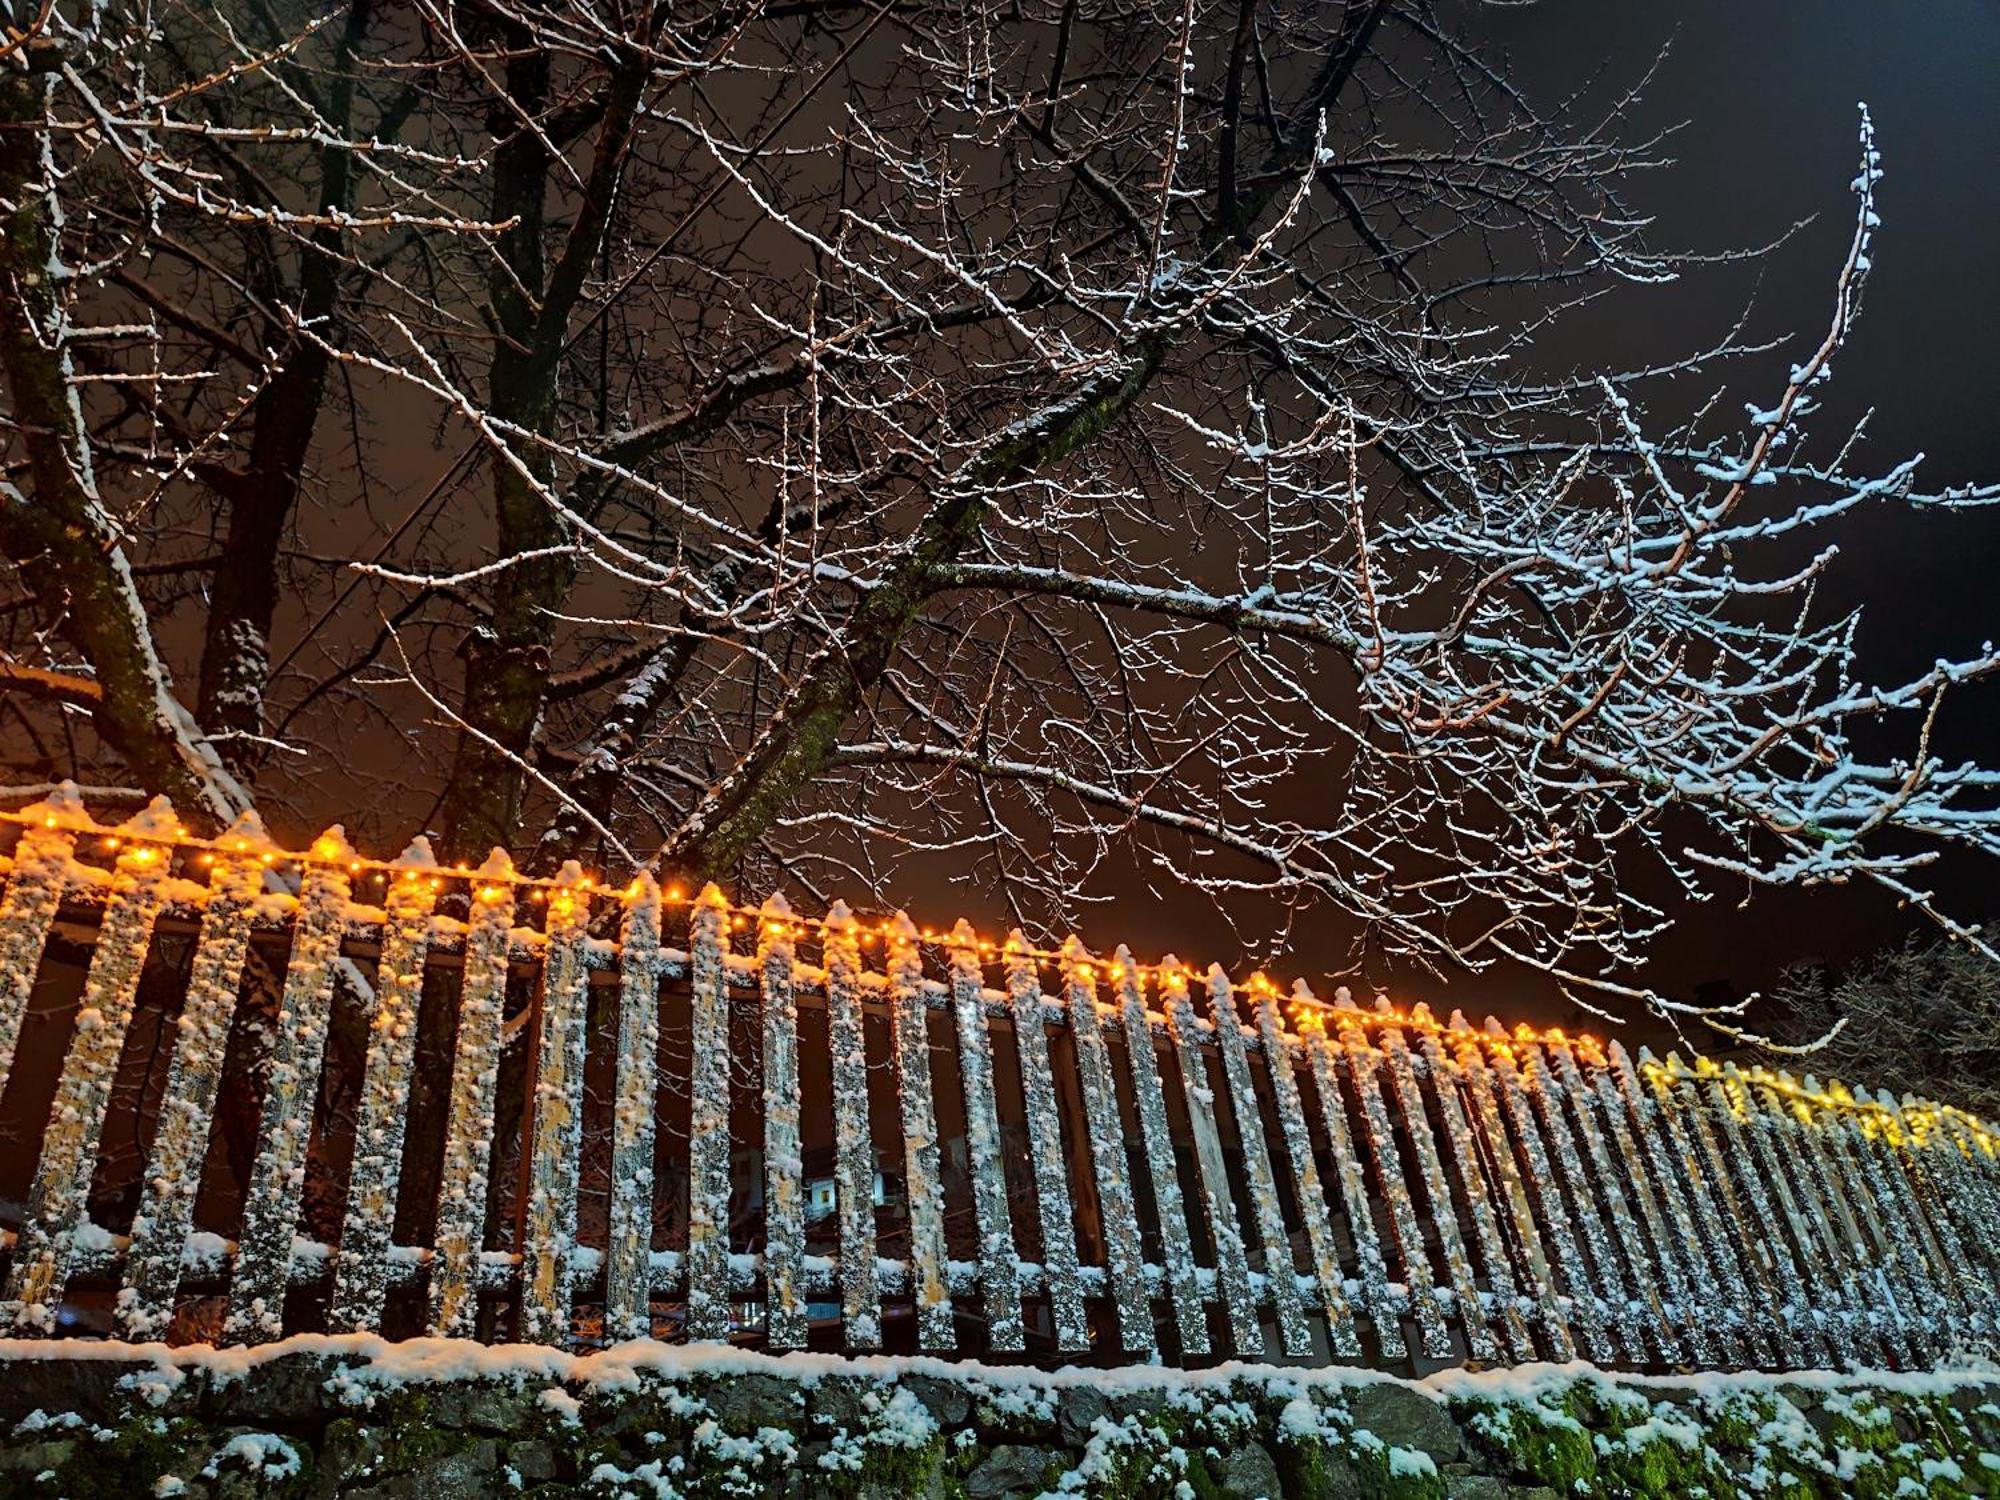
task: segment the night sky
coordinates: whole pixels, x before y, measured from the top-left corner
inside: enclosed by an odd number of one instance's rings
[[[2000,425],[1993,420],[2000,283],[2000,3],[1958,0],[1915,6],[1844,0],[1839,4],[1710,3],[1646,6],[1546,0],[1536,5],[1480,7],[1472,20],[1509,54],[1510,72],[1540,104],[1587,86],[1599,105],[1638,82],[1663,46],[1668,49],[1638,107],[1630,135],[1674,129],[1664,149],[1675,164],[1636,182],[1632,201],[1655,217],[1655,245],[1706,253],[1772,241],[1797,219],[1815,220],[1756,265],[1694,270],[1679,286],[1638,288],[1596,305],[1545,354],[1551,364],[1599,368],[1665,359],[1718,339],[1749,300],[1757,335],[1797,334],[1799,351],[1825,331],[1833,275],[1851,232],[1858,101],[1870,105],[1885,169],[1874,264],[1859,329],[1836,369],[1819,440],[1873,408],[1863,467],[1883,467],[1914,451],[1928,455],[1919,477],[1927,488],[2000,477]],[[1865,603],[1864,669],[1914,675],[1935,655],[1968,651],[1996,633],[1995,578],[2000,572],[2000,510],[1940,515],[1884,507],[1832,534],[1842,547],[1827,608]],[[1711,981],[1758,990],[1794,960],[1849,961],[1916,930],[1910,915],[1873,890],[1823,889],[1806,892],[1721,892],[1658,946],[1649,984],[1684,998]],[[1093,912],[1084,934],[1094,945],[1124,937],[1139,951],[1230,961],[1234,941],[1198,899],[1133,878],[1116,882],[1121,901]],[[1567,1013],[1544,977],[1498,969],[1445,983],[1414,973],[1391,982],[1402,997],[1556,1019]],[[1726,379],[1733,404],[1772,393],[1796,353],[1742,361],[1713,378],[1651,389],[1647,404],[1657,426],[1705,399]],[[1937,745],[1945,756],[1993,758],[2000,747],[2000,689],[1968,688],[1944,706]],[[1935,883],[1959,915],[2000,917],[2000,871],[1970,860],[1940,867]],[[1311,974],[1343,964],[1351,929],[1332,917],[1298,932],[1283,972]],[[952,907],[981,904],[970,891]]]

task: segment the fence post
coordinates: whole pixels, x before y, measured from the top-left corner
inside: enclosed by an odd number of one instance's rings
[[[729,1336],[730,1066],[726,960],[729,946],[729,917],[724,894],[711,882],[702,890],[692,913],[690,933],[691,1049],[690,1193],[686,1277],[687,1332],[692,1341],[720,1341]]]
[[[259,1128],[259,1146],[248,1186],[243,1232],[231,1282],[228,1335],[249,1344],[280,1336],[312,1125],[351,886],[346,864],[354,855],[337,824],[316,839],[300,876],[300,901],[277,1022]]]
[[[905,1151],[905,1182],[910,1238],[910,1275],[920,1346],[927,1350],[951,1349],[955,1344],[943,1218],[942,1179],[929,1055],[928,1008],[924,998],[916,929],[906,914],[898,912],[888,926],[886,963],[894,1077]]]
[[[149,1155],[118,1302],[118,1320],[126,1338],[144,1339],[162,1336],[171,1320],[197,1193],[200,1186],[227,1038],[238,1001],[249,938],[248,906],[261,890],[269,846],[261,822],[254,812],[243,812],[221,840],[232,852],[217,856],[205,900],[194,962],[174,1042],[156,1136]]]
[[[973,931],[962,919],[955,925],[949,945],[950,993],[957,1033],[978,1244],[979,1273],[991,1349],[1002,1352],[1021,1351],[1025,1343],[1019,1273],[1001,1151],[994,1073],[983,998],[982,972]]]
[[[1426,1028],[1422,1039],[1437,1079],[1453,1078],[1471,1103],[1465,1138],[1456,1151],[1472,1170],[1477,1170],[1478,1151],[1475,1133],[1482,1131],[1537,1306],[1539,1321],[1552,1358],[1561,1363],[1575,1357],[1575,1342],[1558,1298],[1556,1285],[1493,1091],[1492,1079],[1478,1040],[1459,1012],[1453,1012],[1448,1027],[1453,1049],[1449,1065],[1434,1026]],[[1595,1309],[1579,1305],[1577,1321],[1587,1328],[1595,1324]],[[1496,1237],[1495,1244],[1501,1258],[1507,1253]]]
[[[1086,1141],[1093,1165],[1096,1196],[1105,1231],[1107,1278],[1122,1351],[1130,1353],[1149,1352],[1156,1346],[1150,1300],[1114,1080],[1097,1007],[1095,972],[1081,943],[1073,934],[1062,947],[1066,1000],[1086,1118]]]
[[[168,849],[147,839],[170,839],[178,823],[166,799],[157,798],[117,830],[124,847],[116,862],[73,1033],[63,1065],[23,1226],[14,1253],[5,1294],[15,1326],[25,1332],[54,1332],[75,1249],[75,1233],[83,1222],[114,1075],[129,1025],[169,865]]]
[[[823,921],[823,941],[829,1016],[832,1088],[836,1130],[837,1209],[839,1216],[839,1270],[845,1340],[850,1349],[879,1349],[882,1340],[872,1185],[874,1176],[864,1026],[859,991],[860,969],[856,923],[845,903],[836,899]]]
[[[1059,1114],[1050,1062],[1042,993],[1035,963],[1019,930],[1010,932],[1002,948],[1018,1066],[1029,1134],[1042,1244],[1043,1287],[1049,1301],[1059,1351],[1081,1352],[1088,1343]]]
[[[1199,1287],[1173,1145],[1166,1119],[1163,1088],[1139,974],[1127,949],[1120,945],[1110,974],[1119,994],[1121,1018],[1148,1173],[1162,1245],[1163,1268],[1173,1308],[1182,1357],[1207,1355],[1210,1348],[1204,1303]]]
[[[1282,1350],[1288,1357],[1306,1356],[1312,1349],[1289,1236],[1284,1221],[1274,1172],[1232,986],[1221,966],[1212,964],[1207,979],[1211,1017],[1217,1036],[1242,1153]],[[1266,1059],[1276,1093],[1278,1072],[1290,1070],[1290,1055],[1281,1036],[1277,1052]],[[1324,1204],[1312,1208],[1301,1202],[1301,1217],[1309,1222],[1316,1212],[1324,1230]]]
[[[348,1193],[328,1320],[334,1332],[368,1331],[379,1325],[387,1287],[388,1259],[398,1198],[408,1104],[432,912],[437,893],[436,864],[427,841],[420,837],[401,855],[384,900],[384,919]]]
[[[573,1253],[576,1244],[579,1161],[589,980],[584,949],[588,938],[589,898],[578,863],[564,862],[548,899],[534,1075],[525,1081],[533,1109],[526,1211],[523,1223],[521,1327],[525,1342],[556,1343],[568,1338],[571,1321]]]
[[[1177,1060],[1191,1134],[1198,1184],[1214,1247],[1215,1273],[1231,1336],[1238,1353],[1261,1358],[1263,1339],[1255,1301],[1250,1288],[1246,1245],[1238,1221],[1222,1152],[1210,1076],[1200,1048],[1200,1033],[1190,1001],[1186,975],[1171,954],[1160,965],[1159,989],[1170,1041]]]
[[[808,1328],[803,1282],[803,1177],[792,911],[782,895],[774,894],[765,901],[760,917],[759,966],[763,1035],[762,1058],[764,1111],[765,1223],[763,1262],[767,1343],[777,1349],[805,1348]]]
[[[612,1338],[641,1339],[651,1334],[651,1252],[655,1195],[656,1090],[659,1066],[659,952],[661,944],[661,893],[652,876],[643,870],[621,896],[625,907],[622,925],[611,1154],[611,1194],[607,1229],[605,1319]]]
[[[472,878],[472,900],[467,933],[430,1288],[429,1330],[435,1336],[460,1337],[470,1334],[477,1308],[476,1268],[483,1247],[494,1127],[494,1110],[514,906],[512,860],[496,847]]]
[[[1319,1173],[1296,1076],[1292,1042],[1280,1020],[1276,994],[1261,974],[1251,980],[1258,1027],[1298,1206],[1311,1251],[1320,1304],[1327,1323],[1329,1346],[1335,1354],[1353,1357],[1361,1353],[1352,1308],[1347,1297],[1333,1229],[1331,1208]],[[1342,1129],[1333,1144],[1344,1174],[1352,1158],[1342,1117]],[[1371,1223],[1367,1246],[1373,1252],[1380,1281],[1379,1249],[1374,1246]],[[1378,1321],[1388,1303],[1384,1286],[1377,1309]],[[1385,1348],[1384,1354],[1396,1358],[1402,1353],[1399,1338],[1392,1349]],[[1363,1252],[1363,1285],[1373,1295],[1366,1273],[1367,1255]],[[1227,984],[1217,968],[1210,984]],[[1363,1244],[1359,1228],[1355,1232],[1357,1248]],[[1387,1316],[1394,1327],[1392,1310]]]
[[[47,798],[22,810],[29,821],[16,845],[4,899],[0,899],[0,1092],[5,1090],[27,1005],[36,979],[49,930],[67,887],[74,856],[77,823],[88,823],[74,784],[65,781]]]

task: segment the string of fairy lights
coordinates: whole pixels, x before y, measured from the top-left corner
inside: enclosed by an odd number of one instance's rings
[[[188,851],[197,866],[210,866],[219,858],[250,860],[266,867],[335,867],[356,878],[413,884],[438,892],[449,882],[463,882],[475,901],[492,904],[522,892],[531,903],[546,903],[554,896],[598,895],[627,902],[643,890],[643,877],[617,889],[591,874],[538,876],[520,873],[499,849],[480,867],[376,859],[358,855],[334,832],[320,836],[307,851],[289,851],[227,832],[206,838],[176,822],[169,830],[150,825],[144,812],[124,825],[103,825],[79,808],[42,805],[0,812],[0,824],[65,832],[141,866],[171,850]],[[1015,935],[999,944],[978,934],[914,926],[903,913],[851,913],[854,937],[861,948],[911,943],[941,950],[1055,965],[1068,976],[1094,986],[1101,972],[1112,983],[1184,985],[1199,971],[1175,959],[1146,964],[1125,958],[1095,959],[1075,941],[1058,951],[1034,947]],[[1946,1120],[1973,1137],[1989,1155],[2000,1155],[2000,1134],[1969,1112],[1923,1100],[1896,1109],[1851,1095],[1844,1087],[1816,1088],[1760,1066],[1736,1070],[1735,1081],[1778,1095],[1793,1105],[1858,1114],[1889,1130],[1928,1134]],[[1299,1019],[1321,1028],[1328,1024],[1448,1031],[1425,1007],[1372,1011],[1332,1005],[1296,988],[1289,995],[1261,971],[1236,984],[1256,1001],[1277,997]],[[816,925],[767,906],[754,908],[727,901],[712,887],[693,896],[671,883],[658,892],[664,907],[707,905],[720,910],[731,931],[745,931],[755,924],[765,937],[808,938]],[[1595,1038],[1520,1026],[1506,1036],[1509,1043],[1571,1045],[1589,1054],[1600,1050]],[[1649,1060],[1646,1071],[1693,1079],[1728,1079],[1704,1058],[1695,1069]]]

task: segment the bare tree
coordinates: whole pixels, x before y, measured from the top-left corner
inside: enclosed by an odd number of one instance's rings
[[[1786,1067],[1797,1063],[1785,1054],[1802,1046],[1812,1049],[1811,1067],[1827,1076],[1859,1080],[1897,1096],[1919,1092],[1989,1117],[2000,1107],[2000,964],[1962,943],[1913,939],[1834,975],[1820,965],[1798,966],[1788,970],[1763,1006],[1774,1053]]]
[[[1607,288],[1677,275],[1622,195],[1655,143],[1625,139],[1628,99],[1538,109],[1447,13],[1426,3],[651,6],[616,0],[196,7],[64,0],[10,10],[4,99],[6,547],[24,591],[6,619],[17,770],[138,783],[214,819],[255,798],[323,818],[360,799],[436,824],[455,858],[498,844],[808,892],[885,883],[906,855],[948,852],[1041,928],[1072,918],[1106,860],[1138,856],[1214,896],[1254,939],[1329,906],[1360,920],[1364,951],[1441,967],[1526,962],[1576,990],[1665,1006],[1632,974],[1681,902],[1721,882],[1871,881],[1981,943],[1931,903],[1922,872],[1946,848],[1997,852],[1993,772],[1940,761],[1929,740],[1946,688],[2000,667],[1989,647],[1886,686],[1858,675],[1853,617],[1814,609],[1829,528],[1860,506],[1983,504],[2000,491],[1924,492],[1911,462],[1864,467],[1854,432],[1820,448],[1805,431],[1857,313],[1872,254],[1878,155],[1864,114],[1855,225],[1826,326],[1767,401],[1655,429],[1647,392],[1745,351],[1740,335],[1568,378],[1540,368],[1537,339]],[[174,690],[178,607],[205,619],[196,708]],[[390,501],[373,484],[434,440],[430,481]],[[288,599],[300,623],[275,663],[270,639]],[[1863,753],[1906,722],[1910,750]]]

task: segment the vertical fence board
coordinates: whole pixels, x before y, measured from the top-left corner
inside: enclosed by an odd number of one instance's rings
[[[853,1350],[879,1349],[882,1339],[873,1196],[874,1165],[870,1130],[865,1035],[859,987],[860,969],[856,923],[844,902],[835,901],[824,920],[823,933],[836,1137],[836,1192],[838,1217],[838,1266],[845,1342]]]
[[[1043,1281],[1060,1352],[1080,1352],[1088,1346],[1087,1326],[1082,1296],[1074,1227],[1040,984],[1036,965],[1020,932],[1011,932],[1002,948],[1016,1053],[1029,1135],[1042,1244]]]
[[[1183,1357],[1207,1355],[1210,1348],[1204,1304],[1199,1288],[1173,1144],[1168,1128],[1161,1075],[1139,973],[1122,945],[1117,951],[1111,976],[1120,998],[1120,1018],[1135,1095],[1148,1174],[1161,1239],[1163,1268]]]
[[[1444,1051],[1437,1023],[1426,1005],[1420,1003],[1412,1011],[1411,1022],[1417,1032],[1419,1053],[1431,1080],[1439,1114],[1445,1126],[1444,1158],[1449,1164],[1471,1218],[1473,1238],[1487,1271],[1493,1307],[1493,1318],[1515,1360],[1533,1360],[1536,1352],[1522,1313],[1522,1303],[1506,1247],[1502,1241],[1472,1125],[1464,1106],[1467,1084],[1455,1059]]]
[[[1238,1353],[1261,1358],[1263,1345],[1256,1304],[1250,1288],[1246,1248],[1231,1193],[1214,1106],[1213,1091],[1184,972],[1170,956],[1163,964],[1159,982],[1170,1041],[1177,1058],[1200,1189],[1213,1244],[1216,1276],[1232,1340]]]
[[[916,928],[905,913],[892,918],[888,941],[887,967],[894,1075],[903,1133],[910,1242],[910,1276],[921,1348],[944,1351],[955,1346],[943,1209],[943,1184],[930,1062],[927,1004],[924,997]]]
[[[1411,1311],[1418,1325],[1424,1354],[1440,1359],[1451,1354],[1450,1340],[1393,1127],[1384,1092],[1394,1087],[1383,1079],[1386,1060],[1363,1032],[1361,1014],[1344,988],[1337,991],[1335,1011],[1340,1057],[1361,1107],[1364,1126],[1384,1199],[1390,1208],[1389,1219]],[[1332,1111],[1340,1106],[1340,1094],[1321,1079],[1322,1104],[1332,1131]],[[1477,1304],[1470,1310],[1473,1322],[1480,1322]]]
[[[588,997],[587,943],[590,906],[579,866],[565,862],[548,897],[535,1072],[529,1082],[533,1112],[526,1209],[523,1225],[521,1327],[525,1342],[554,1344],[569,1337],[571,1317],[571,1286],[576,1238]]]
[[[1575,1341],[1560,1302],[1557,1287],[1495,1096],[1493,1080],[1478,1038],[1456,1011],[1447,1026],[1452,1049],[1452,1072],[1470,1106],[1465,1147],[1461,1148],[1468,1161],[1476,1162],[1478,1154],[1474,1131],[1482,1132],[1504,1202],[1550,1357],[1559,1362],[1575,1357]],[[1441,1039],[1427,1030],[1424,1042],[1441,1077],[1445,1068]],[[1588,1328],[1595,1316],[1586,1296],[1577,1310],[1578,1322]],[[1505,1246],[1498,1247],[1498,1255],[1505,1257]]]
[[[662,937],[661,892],[650,874],[642,871],[623,895],[618,1008],[611,1131],[611,1182],[605,1266],[605,1319],[611,1338],[640,1339],[651,1334],[651,1255],[656,1181],[656,1100],[659,1047],[659,953]]]
[[[1025,1349],[1019,1271],[1000,1144],[1000,1131],[991,1048],[984,1006],[982,972],[974,935],[967,922],[957,923],[949,946],[950,994],[957,1035],[978,1246],[979,1276],[991,1348],[1004,1353]]]
[[[248,947],[248,906],[261,889],[265,868],[257,852],[266,843],[260,821],[246,812],[223,838],[237,851],[215,859],[182,1013],[176,1027],[171,1061],[126,1260],[116,1316],[127,1338],[145,1339],[162,1337],[172,1317],[202,1172],[230,1026],[236,1008]]]
[[[1313,1265],[1315,1283],[1332,1353],[1345,1357],[1358,1356],[1361,1351],[1338,1254],[1329,1204],[1317,1164],[1295,1072],[1292,1037],[1283,1028],[1275,992],[1264,982],[1253,982],[1258,1029],[1272,1087],[1279,1128]],[[1220,994],[1227,982],[1216,969],[1211,976],[1212,994],[1217,994],[1216,1014],[1234,1014],[1233,1000]],[[1351,1161],[1343,1116],[1339,1145]],[[1386,1288],[1382,1289],[1382,1306],[1387,1304]],[[1379,1269],[1380,1254],[1377,1247],[1374,1255]],[[1283,1235],[1282,1217],[1276,1231]],[[1272,1242],[1266,1228],[1267,1246]]]
[[[730,1333],[729,1262],[730,1146],[729,1134],[731,1066],[729,1043],[729,1004],[726,965],[729,948],[729,913],[722,893],[712,882],[703,889],[691,914],[690,935],[691,1056],[689,1154],[690,1181],[686,1267],[687,1332],[692,1341],[724,1341]]]
[[[803,1277],[804,1238],[801,1122],[792,911],[781,894],[766,900],[760,915],[759,973],[763,1034],[762,1054],[764,1118],[765,1213],[763,1265],[767,1340],[772,1348],[784,1350],[804,1348],[809,1334]]]
[[[379,1327],[387,1287],[389,1250],[399,1192],[408,1104],[433,906],[436,898],[435,863],[427,842],[419,838],[403,855],[387,891],[347,1202],[337,1259],[328,1323],[334,1332],[368,1331]]]
[[[306,1159],[351,888],[344,862],[353,857],[339,826],[324,833],[311,849],[315,861],[301,870],[300,907],[289,957],[259,1127],[259,1146],[247,1189],[241,1245],[231,1282],[228,1333],[232,1339],[252,1343],[279,1336],[305,1179]]]
[[[76,833],[65,824],[83,813],[74,788],[65,783],[65,790],[23,811],[31,820],[16,845],[4,898],[0,898],[0,1090],[4,1090],[49,931],[67,886],[74,855]]]
[[[1210,1009],[1230,1094],[1272,1305],[1284,1354],[1296,1357],[1311,1353],[1311,1337],[1300,1293],[1290,1238],[1284,1221],[1277,1182],[1265,1136],[1263,1120],[1231,984],[1220,966],[1212,966],[1207,976]],[[1289,1080],[1290,1053],[1281,1035],[1276,1051],[1266,1057],[1275,1092],[1280,1072]],[[1338,1317],[1331,1319],[1330,1337],[1338,1338]],[[1314,1212],[1301,1200],[1302,1218]]]
[[[1097,1006],[1095,974],[1082,946],[1073,935],[1063,946],[1067,1006],[1079,1080],[1085,1103],[1087,1135],[1099,1211],[1104,1225],[1108,1281],[1121,1350],[1130,1353],[1150,1352],[1156,1344],[1132,1186],[1128,1174],[1115,1086]]]
[[[484,1241],[496,1091],[514,909],[511,860],[496,848],[473,878],[434,1248],[431,1264],[429,1328],[435,1336],[463,1337],[471,1333],[477,1309],[475,1272]]]
[[[118,831],[126,846],[115,864],[102,923],[86,977],[76,1027],[64,1061],[23,1226],[14,1251],[5,1296],[14,1325],[25,1333],[53,1333],[72,1263],[76,1231],[82,1225],[115,1071],[128,1029],[169,865],[166,850],[143,839],[170,836],[177,822],[165,799],[157,799]]]

